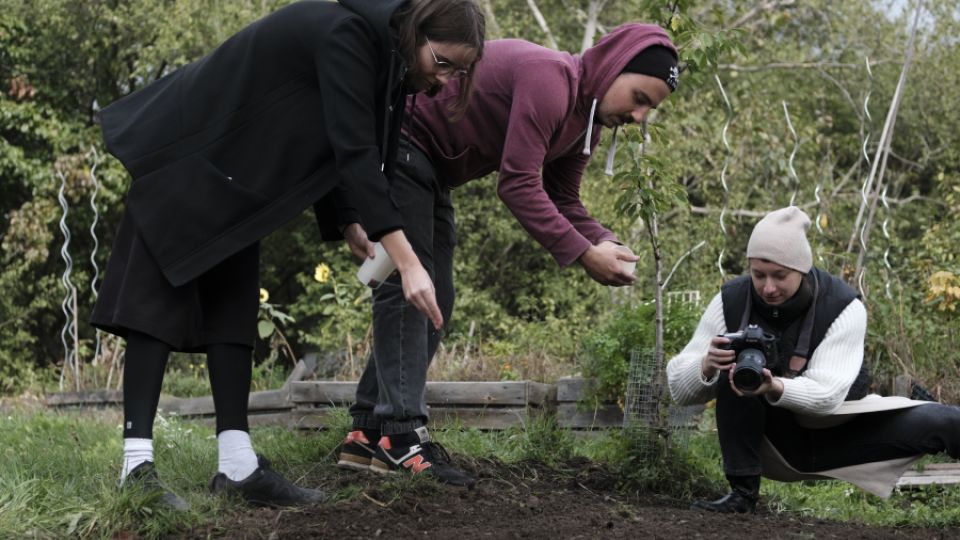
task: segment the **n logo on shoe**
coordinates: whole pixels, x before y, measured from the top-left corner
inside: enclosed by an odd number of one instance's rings
[[[412,469],[414,473],[419,473],[428,468],[432,465],[430,462],[426,462],[422,454],[418,454],[413,457],[403,462],[403,466],[409,469]]]

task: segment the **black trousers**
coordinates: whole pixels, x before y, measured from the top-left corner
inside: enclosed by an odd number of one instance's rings
[[[842,467],[926,454],[945,452],[955,459],[960,458],[960,408],[936,403],[921,405],[912,408],[862,414],[841,425],[823,429],[811,429],[800,426],[792,412],[772,405],[763,397],[739,397],[729,386],[727,371],[719,376],[716,409],[716,420],[725,474],[729,476],[761,475],[760,452],[762,440],[765,435],[790,465],[801,472],[816,472]]]
[[[395,273],[373,292],[373,350],[358,384],[355,404],[350,409],[354,428],[380,430],[385,436],[409,432],[428,423],[428,412],[425,399],[425,386],[428,368],[442,337],[423,314],[405,300],[399,275]],[[404,139],[399,146],[395,176],[392,180],[391,197],[399,209],[404,220],[404,232],[420,261],[434,282],[436,297],[446,326],[452,314],[454,302],[453,261],[456,238],[454,215],[450,190],[438,182],[431,161],[421,151]]]

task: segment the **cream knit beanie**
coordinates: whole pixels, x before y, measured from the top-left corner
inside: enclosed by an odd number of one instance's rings
[[[754,228],[747,246],[747,257],[764,259],[806,274],[812,267],[812,252],[805,233],[812,223],[806,213],[793,205],[769,213],[758,222]]]

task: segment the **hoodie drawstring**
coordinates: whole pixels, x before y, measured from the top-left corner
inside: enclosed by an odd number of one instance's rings
[[[592,137],[592,130],[594,122],[594,116],[598,102],[596,97],[593,101],[588,119],[588,125],[586,133],[584,148],[582,154],[587,156],[591,156],[590,144]]]
[[[612,141],[607,156],[605,170],[606,176],[613,176],[614,172],[613,166],[617,147],[617,142],[618,126],[613,127]],[[587,156],[591,155],[590,145],[592,137],[592,131],[594,123],[594,116],[598,102],[596,97],[592,104],[586,132],[584,148],[582,153]]]
[[[381,172],[385,172],[386,156],[387,150],[386,146],[388,141],[390,121],[393,110],[392,98],[393,90],[390,86],[395,73],[395,65],[394,54],[396,54],[396,50],[391,50],[390,63],[388,71],[388,86],[385,95],[385,104],[386,110],[383,125],[383,137],[380,146]],[[402,89],[402,81],[405,73],[400,76],[401,82]]]
[[[614,171],[613,167],[617,145],[617,135],[619,126],[615,126],[613,129],[612,140],[607,156],[605,169],[604,173],[608,176],[614,176]]]
[[[409,142],[413,137],[412,133],[413,129],[412,119],[415,112],[417,93],[413,93],[410,106],[405,116],[406,132],[406,138]],[[410,153],[408,149],[406,153],[406,162],[410,163]]]

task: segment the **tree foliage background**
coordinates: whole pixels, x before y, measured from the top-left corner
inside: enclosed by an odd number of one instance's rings
[[[794,201],[818,221],[810,235],[820,267],[852,277],[859,247],[849,250],[864,180],[874,153],[903,63],[914,3],[892,15],[887,1],[772,0],[726,1],[482,0],[488,12],[488,38],[517,37],[575,52],[621,22],[639,20],[660,23],[672,33],[687,66],[679,89],[650,119],[663,133],[649,152],[668,165],[691,205],[660,216],[661,245],[668,268],[679,261],[668,290],[697,291],[708,300],[724,280],[743,271],[746,238],[759,215]],[[64,298],[60,190],[68,204],[74,282],[78,288],[80,357],[92,358],[94,333],[85,322],[94,301],[90,199],[96,189],[98,249],[94,257],[102,273],[130,180],[120,165],[104,151],[94,117],[98,108],[205,54],[244,25],[288,2],[284,0],[0,0],[0,261],[0,391],[15,391],[46,380],[63,361],[61,302]],[[954,0],[927,0],[885,171],[886,201],[870,223],[863,284],[871,320],[867,351],[881,389],[897,374],[911,374],[949,398],[957,398],[958,346],[956,305],[960,299],[960,269],[955,254],[960,235],[960,10]],[[599,158],[592,162],[582,185],[587,208],[641,255],[637,287],[613,291],[591,282],[578,267],[559,269],[545,251],[527,237],[496,197],[494,176],[455,189],[459,237],[457,263],[458,305],[445,346],[511,360],[542,356],[561,368],[519,373],[540,379],[580,369],[575,359],[579,344],[652,295],[651,258],[641,222],[617,212],[616,202],[627,187],[604,176]],[[295,350],[361,355],[368,341],[369,293],[353,279],[355,265],[344,246],[321,243],[308,214],[263,241],[261,281],[272,302],[296,318],[285,330]],[[617,162],[629,162],[628,150],[621,150]],[[727,106],[717,81],[721,81],[732,108]]]

